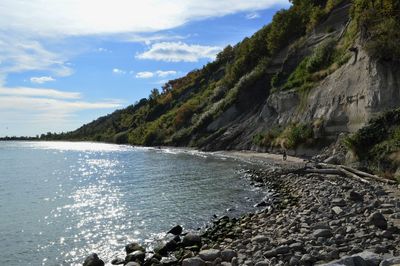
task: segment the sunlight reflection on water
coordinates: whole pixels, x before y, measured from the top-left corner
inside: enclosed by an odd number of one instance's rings
[[[36,250],[27,250],[24,255],[15,254],[14,249],[21,249],[19,241],[4,247],[5,258],[13,256],[15,261],[24,261],[27,253],[31,253],[32,263],[26,265],[80,265],[88,254],[95,252],[108,263],[116,256],[124,257],[124,246],[129,242],[138,241],[150,248],[157,241],[165,237],[165,232],[176,224],[181,224],[188,229],[195,229],[208,223],[213,214],[224,215],[227,208],[233,208],[237,214],[252,209],[255,202],[265,195],[251,187],[238,171],[245,166],[235,161],[213,157],[208,154],[189,150],[140,148],[107,144],[71,142],[11,142],[7,144],[5,153],[0,153],[0,169],[10,169],[10,165],[2,165],[1,156],[14,157],[15,169],[9,172],[23,180],[15,179],[17,186],[10,184],[9,190],[15,189],[15,195],[22,189],[32,192],[20,203],[26,204],[32,202],[31,208],[37,215],[29,221],[29,226],[21,223],[19,218],[21,214],[12,209],[0,210],[10,214],[10,220],[4,228],[0,225],[0,230],[9,230],[15,227],[22,228],[18,234],[8,237],[27,238],[31,235]],[[7,195],[0,192],[0,200],[7,202]],[[0,265],[12,265],[12,259],[3,263],[0,257]],[[1,180],[3,185],[13,179]],[[18,197],[11,201],[18,203]],[[25,154],[27,161],[21,160]],[[35,258],[41,262],[35,264]],[[37,201],[43,202],[36,206]]]

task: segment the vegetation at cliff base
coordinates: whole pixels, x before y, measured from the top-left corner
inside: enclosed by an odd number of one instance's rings
[[[345,141],[346,146],[362,161],[371,169],[376,172],[384,174],[391,178],[392,176],[400,166],[400,109],[396,109],[385,113],[379,117],[370,121],[368,125],[361,129],[355,134],[347,138]]]
[[[284,128],[277,127],[269,130],[267,132],[263,133],[256,134],[253,138],[253,144],[254,144],[260,147],[272,148],[276,147],[277,148],[296,149],[300,144],[312,144],[314,140],[313,124],[293,123]]]

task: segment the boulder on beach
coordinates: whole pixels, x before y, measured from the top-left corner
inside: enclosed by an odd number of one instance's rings
[[[184,247],[195,246],[201,247],[202,243],[201,237],[198,235],[191,233],[187,233],[189,234],[185,235],[182,241],[182,244]]]
[[[330,229],[319,229],[315,230],[313,234],[315,238],[322,237],[332,237],[332,233]]]
[[[116,258],[112,260],[111,263],[113,265],[118,265],[125,264],[125,260],[121,258]]]
[[[391,258],[383,260],[380,264],[380,266],[385,266],[400,265],[400,257],[393,257],[395,258]]]
[[[136,261],[136,262],[141,261],[139,262],[144,262],[145,257],[145,253],[143,251],[137,250],[133,252],[128,254],[125,258],[125,262]]]
[[[104,261],[101,260],[96,253],[92,253],[91,255],[87,256],[83,264],[83,266],[103,266],[105,265]]]
[[[183,230],[182,226],[178,225],[175,226],[168,231],[167,234],[180,235],[181,235]]]
[[[126,255],[127,254],[131,253],[135,251],[140,251],[145,252],[145,248],[142,247],[142,246],[135,242],[131,243],[125,246]]]
[[[140,264],[136,262],[128,262],[128,263],[124,265],[126,266],[140,266]]]
[[[209,250],[204,250],[200,251],[199,256],[202,259],[206,261],[213,261],[219,257],[220,257],[221,253],[220,250],[214,249],[207,249]]]
[[[382,213],[378,212],[375,212],[371,214],[368,219],[369,223],[372,224],[378,228],[382,229],[383,230],[387,229],[387,221],[385,217],[384,217]]]
[[[221,257],[223,261],[227,262],[231,262],[231,260],[235,257],[237,257],[237,253],[233,250],[229,249],[224,249],[226,250],[221,251]]]
[[[363,202],[362,201],[364,200],[363,195],[353,190],[351,190],[349,194],[349,199],[353,201]]]
[[[183,260],[182,265],[183,266],[205,266],[206,264],[201,258],[197,257],[192,257],[194,258],[188,258]]]
[[[361,265],[370,266],[378,266],[380,263],[382,259],[379,255],[368,251],[365,251],[360,253],[349,256],[346,256],[335,261],[334,261],[321,265],[328,266],[329,266],[350,265],[348,266],[358,265],[363,266]]]

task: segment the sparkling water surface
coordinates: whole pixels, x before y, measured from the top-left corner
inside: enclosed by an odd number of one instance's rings
[[[244,177],[243,171],[248,165],[231,159],[195,151],[180,149],[156,149],[107,144],[80,142],[0,142],[0,252],[0,265],[80,265],[88,254],[95,252],[108,263],[116,256],[124,256],[124,245],[132,241],[138,241],[150,249],[173,225],[182,224],[186,230],[194,230],[207,224],[214,214],[221,215],[228,214],[237,215],[254,209],[253,205],[266,194],[252,187]]]

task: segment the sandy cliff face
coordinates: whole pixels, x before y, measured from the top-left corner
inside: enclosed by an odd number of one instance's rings
[[[359,52],[357,58],[353,57],[345,64],[321,81],[306,94],[295,91],[284,91],[270,94],[264,103],[244,111],[236,106],[232,107],[214,121],[208,129],[210,134],[218,131],[218,135],[211,139],[203,148],[216,150],[221,149],[254,149],[252,138],[256,134],[278,125],[284,126],[293,122],[308,123],[318,120],[323,121],[322,126],[325,136],[333,140],[342,132],[354,132],[361,128],[373,117],[384,111],[400,107],[400,65],[392,62],[377,62],[368,56],[358,43]],[[269,74],[279,72],[284,74],[290,73],[305,56],[309,55],[317,45],[328,38],[342,38],[344,32],[347,28],[349,20],[349,5],[344,4],[332,12],[325,22],[320,25],[313,33],[309,35],[302,47],[296,51],[284,50],[277,56],[270,69]]]
[[[369,119],[383,111],[395,108],[400,105],[400,66],[387,63],[379,63],[373,60],[361,49],[357,62],[352,59],[346,64],[325,79],[302,100],[302,96],[295,92],[284,92],[271,95],[268,99],[265,108],[272,110],[276,115],[274,123],[281,124],[286,124],[292,122],[307,122],[323,118],[325,132],[334,136],[342,132],[354,132],[363,126]]]

